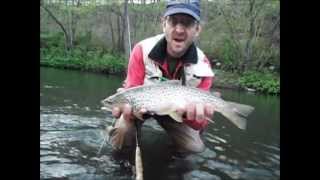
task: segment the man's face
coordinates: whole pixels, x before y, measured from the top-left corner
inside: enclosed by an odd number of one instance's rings
[[[176,57],[181,57],[186,51],[195,39],[199,34],[201,30],[201,28],[199,24],[195,19],[188,15],[184,14],[176,14],[169,16],[165,17],[162,24],[163,26],[163,31],[164,31],[167,42],[167,51],[171,56]]]

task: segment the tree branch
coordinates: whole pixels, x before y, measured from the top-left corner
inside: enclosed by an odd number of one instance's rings
[[[69,41],[69,36],[64,26],[63,25],[54,15],[45,5],[44,6],[42,2],[40,5],[40,7],[42,7],[50,16],[50,18],[51,16],[56,23],[57,23],[64,33],[66,42],[66,49],[68,50],[70,49],[70,45],[68,39]]]

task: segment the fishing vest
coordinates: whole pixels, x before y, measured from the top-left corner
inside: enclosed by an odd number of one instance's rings
[[[147,84],[156,83],[162,80],[163,74],[160,68],[158,67],[161,65],[154,60],[149,57],[149,54],[151,51],[159,41],[163,38],[164,38],[164,34],[160,34],[153,37],[151,37],[140,42],[139,41],[139,45],[142,47],[143,55],[143,60],[145,68],[145,73],[144,84]],[[202,77],[214,77],[214,74],[210,66],[206,61],[205,63],[205,56],[203,52],[197,47],[196,48],[197,55],[197,59],[196,63],[190,63],[184,64],[182,68],[183,68],[184,73],[183,73],[185,81],[185,84],[188,86],[196,87],[201,83]]]

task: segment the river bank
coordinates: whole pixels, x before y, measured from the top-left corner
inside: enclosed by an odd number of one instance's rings
[[[98,61],[92,61],[96,63],[85,63],[86,61],[81,62],[80,60],[74,61],[76,60],[67,60],[69,61],[59,59],[54,60],[42,59],[40,62],[40,66],[47,67],[51,67],[61,69],[66,69],[82,71],[99,73],[104,74],[109,74],[122,76],[124,78],[126,73],[125,71],[127,63],[124,60],[114,59],[108,63],[104,63],[103,59],[97,62]],[[256,88],[252,86],[246,86],[246,82],[250,85],[246,80],[244,83],[244,78],[248,79],[247,76],[242,76],[236,73],[229,72],[219,69],[214,69],[215,76],[214,85],[215,88],[242,90],[253,92],[264,93],[263,91]],[[259,81],[250,79],[257,85]],[[269,94],[280,94],[280,90],[279,93],[266,93]],[[260,77],[255,77],[258,78]]]
[[[50,67],[64,69],[70,69],[91,72],[107,74],[111,74],[125,76],[126,73],[127,61],[122,55],[115,55],[109,52],[103,50],[99,50],[95,49],[89,50],[78,48],[76,48],[71,51],[66,51],[60,47],[53,47],[49,48],[40,48],[40,66]],[[280,80],[279,75],[266,71],[264,72],[250,71],[240,74],[223,70],[216,66],[213,70],[215,74],[215,79],[214,86],[218,88],[239,89],[254,92],[276,95],[280,95]]]

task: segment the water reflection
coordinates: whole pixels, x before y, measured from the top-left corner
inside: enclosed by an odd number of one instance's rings
[[[104,139],[106,126],[111,124],[112,120],[111,114],[100,110],[100,100],[112,93],[121,85],[121,79],[88,73],[41,68],[40,101],[40,179],[132,179],[132,174],[129,169],[121,168],[119,162],[114,159],[109,145],[104,146],[100,154],[98,152],[100,146]],[[169,138],[155,121],[149,120],[144,124],[142,132],[142,151],[144,167],[144,179],[161,180],[166,179],[173,180],[208,179],[212,180],[219,179],[246,179],[250,180],[279,179],[280,175],[279,116],[279,100],[275,97],[255,95],[225,90],[221,90],[225,99],[252,105],[257,108],[248,120],[248,131],[242,131],[218,114],[215,114],[215,124],[210,124],[203,136],[207,148],[203,153],[192,155],[185,159],[172,159],[168,150],[170,145]]]

